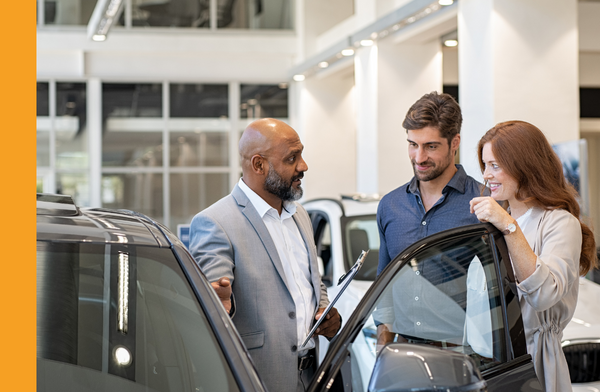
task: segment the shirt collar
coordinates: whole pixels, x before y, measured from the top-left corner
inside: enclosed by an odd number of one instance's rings
[[[456,164],[457,171],[451,179],[443,189],[442,193],[446,193],[449,187],[456,189],[459,192],[463,194],[465,193],[465,189],[467,177],[468,177],[462,165]],[[414,194],[420,194],[417,177],[413,176],[407,188],[407,192]]]
[[[249,187],[245,183],[241,177],[238,183],[238,185],[240,188],[246,195],[254,207],[257,211],[260,217],[263,218],[272,209],[274,214],[276,217],[278,214],[276,209],[271,206],[261,197],[256,193]],[[284,201],[283,204],[282,216],[280,217],[283,219],[290,217],[296,212],[296,206],[294,202]]]

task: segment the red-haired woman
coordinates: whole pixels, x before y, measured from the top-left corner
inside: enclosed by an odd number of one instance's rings
[[[580,209],[576,197],[576,190],[566,182],[560,161],[542,132],[530,123],[519,121],[508,121],[496,125],[483,136],[478,145],[478,156],[484,179],[491,192],[491,197],[478,197],[471,200],[471,211],[482,221],[491,223],[504,233],[516,279],[526,335],[528,351],[532,356],[536,373],[545,391],[572,391],[567,364],[561,346],[562,332],[573,316],[578,296],[579,275],[585,275],[597,262],[593,231],[579,220]],[[495,201],[505,201],[508,205],[507,211]]]

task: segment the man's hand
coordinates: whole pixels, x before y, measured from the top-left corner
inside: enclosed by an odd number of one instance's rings
[[[316,335],[322,335],[328,338],[332,338],[339,330],[341,326],[341,318],[336,308],[334,306],[325,317],[326,318],[320,325],[315,332]],[[324,312],[325,308],[319,308],[314,320],[319,320]]]
[[[406,339],[405,339],[399,335],[396,337],[397,333],[391,332],[386,324],[381,324],[377,326],[377,333],[376,352],[379,353],[383,347],[387,344],[393,342],[396,338],[399,343],[400,342],[406,342]]]
[[[229,313],[231,310],[232,305],[231,301],[232,289],[230,281],[227,277],[223,277],[216,281],[211,283],[212,288],[214,289],[217,295],[221,301],[225,309]]]

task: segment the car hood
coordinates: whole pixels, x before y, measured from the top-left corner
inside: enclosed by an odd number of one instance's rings
[[[584,278],[580,278],[579,296],[576,308],[572,319],[563,332],[563,341],[581,339],[600,339],[600,304],[597,299],[600,299],[600,286],[594,282]]]

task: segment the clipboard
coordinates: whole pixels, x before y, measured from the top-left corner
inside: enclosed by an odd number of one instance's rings
[[[366,257],[370,250],[363,250],[359,256],[356,262],[352,268],[345,274],[341,276],[338,282],[338,286],[345,281],[344,286],[340,290],[333,301],[331,301],[325,310],[320,318],[314,325],[305,340],[300,347],[301,350],[310,340],[314,334],[321,323],[325,320],[328,313],[333,307],[334,305],[341,296],[363,264]]]

